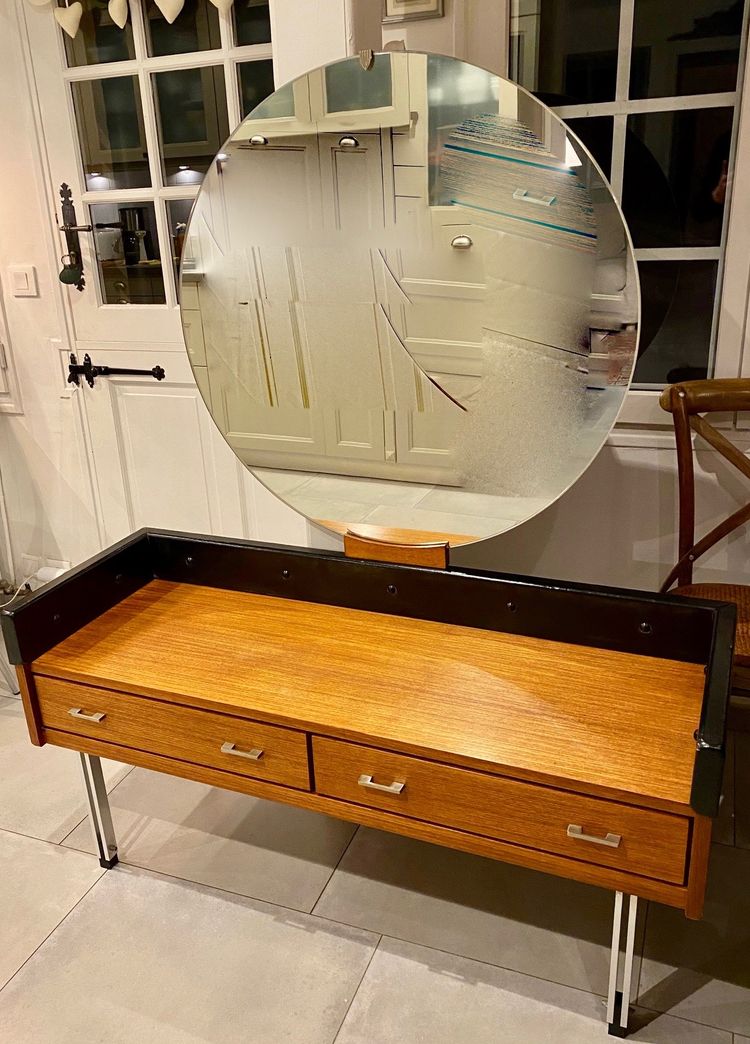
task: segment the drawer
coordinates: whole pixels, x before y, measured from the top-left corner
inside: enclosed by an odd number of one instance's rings
[[[681,885],[685,878],[690,824],[688,817],[645,809],[455,767],[339,741],[313,737],[313,758],[316,791],[320,794],[428,822]],[[609,843],[599,843],[609,835]]]
[[[305,790],[310,790],[306,738],[305,733],[204,710],[189,708],[143,697],[36,676],[35,684],[43,727],[63,731]],[[85,718],[69,713],[76,710],[92,718]]]

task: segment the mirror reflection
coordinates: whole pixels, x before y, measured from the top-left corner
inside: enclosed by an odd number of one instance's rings
[[[586,150],[551,111],[523,90],[500,77],[448,57],[394,52],[377,56],[369,70],[352,58],[312,72],[272,94],[245,119],[218,154],[203,183],[180,247],[182,324],[196,378],[216,423],[234,451],[265,484],[303,514],[335,531],[418,542],[437,538],[460,544],[509,529],[552,503],[590,464],[613,425],[630,381],[637,348],[638,283],[627,231],[610,189]]]

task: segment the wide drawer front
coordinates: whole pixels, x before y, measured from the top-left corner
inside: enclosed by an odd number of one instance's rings
[[[684,882],[689,834],[689,818],[522,782],[339,741],[313,737],[313,759],[317,793],[425,821],[678,884]]]
[[[36,676],[35,681],[43,726],[94,738],[305,790],[310,790],[306,737],[304,733],[203,710],[189,708],[147,698]]]

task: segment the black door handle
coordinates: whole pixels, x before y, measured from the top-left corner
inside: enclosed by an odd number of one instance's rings
[[[90,387],[94,386],[96,377],[104,376],[125,375],[150,376],[160,381],[166,377],[163,367],[157,365],[150,369],[120,368],[93,364],[89,354],[85,354],[83,363],[79,364],[75,355],[71,352],[67,381],[80,387],[80,376],[84,377]]]

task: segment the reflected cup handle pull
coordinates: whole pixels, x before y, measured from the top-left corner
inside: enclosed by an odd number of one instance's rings
[[[340,138],[338,143],[340,147],[351,148],[355,148],[359,147],[359,141],[354,136],[350,135],[345,135]]]
[[[458,235],[452,239],[451,246],[455,249],[460,249],[464,250],[473,247],[473,240],[467,235]]]
[[[250,142],[251,145],[259,146],[263,146],[268,144],[268,138],[260,134],[251,135]]]

